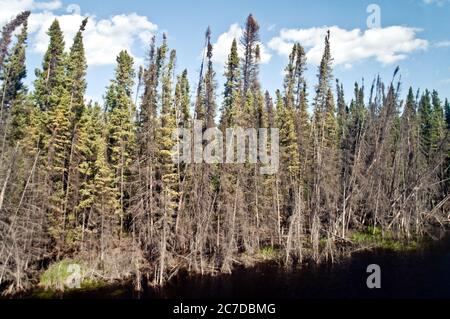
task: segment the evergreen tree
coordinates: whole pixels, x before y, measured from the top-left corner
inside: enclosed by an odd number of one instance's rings
[[[97,103],[96,105],[87,107],[83,112],[79,122],[79,136],[76,148],[80,157],[79,170],[81,183],[79,192],[80,194],[80,199],[76,209],[79,215],[79,219],[76,230],[73,235],[76,238],[80,238],[82,248],[88,236],[95,236],[98,230],[102,233],[106,224],[113,229],[118,229],[113,225],[117,225],[120,214],[120,207],[118,191],[115,185],[114,173],[107,160],[106,126],[102,118],[101,107]]]
[[[11,108],[13,103],[18,99],[23,99],[27,92],[26,88],[23,82],[27,75],[25,60],[25,53],[27,37],[27,23],[25,22],[22,29],[22,32],[17,36],[17,40],[12,49],[10,54],[7,58],[1,74],[0,79],[2,81],[1,94],[1,110],[4,112]]]
[[[215,127],[216,107],[216,103],[215,99],[216,99],[215,93],[216,87],[215,76],[215,72],[213,68],[212,56],[213,52],[213,48],[209,38],[208,44],[207,55],[207,71],[205,75],[205,84],[204,82],[205,89],[204,102],[206,114],[205,115],[206,127],[209,128]]]
[[[231,49],[226,66],[225,75],[226,81],[224,87],[224,97],[221,112],[221,127],[225,128],[232,124],[232,120],[235,115],[237,111],[236,108],[239,108],[239,103],[236,102],[239,100],[241,82],[240,75],[240,69],[239,58],[237,48],[237,42],[235,38],[232,43]]]
[[[418,126],[415,96],[412,87],[410,87],[407,97],[401,120],[401,125],[400,132],[402,141],[401,141],[403,165],[404,172],[403,173],[405,177],[404,182],[405,183],[404,187],[409,188],[413,183],[418,173],[417,160],[417,151],[418,133],[419,131]]]
[[[431,159],[431,155],[433,139],[432,135],[433,133],[433,110],[432,108],[430,92],[427,89],[422,96],[419,104],[418,113],[419,121],[420,143],[420,149],[422,154],[426,161],[428,161]]]
[[[447,130],[449,130],[450,128],[450,103],[447,98],[446,100],[445,98],[445,103],[444,107],[445,111],[445,118],[447,126]]]
[[[172,49],[168,62],[164,63],[167,48],[164,42],[161,52],[162,72],[161,103],[162,101],[161,116],[161,126],[158,128],[156,138],[158,167],[156,175],[158,186],[158,200],[159,204],[157,217],[160,219],[159,228],[159,254],[158,261],[159,265],[158,269],[157,280],[160,284],[164,281],[166,270],[166,262],[168,245],[172,240],[173,229],[177,214],[177,206],[179,193],[178,184],[180,179],[177,168],[172,159],[175,142],[173,139],[173,133],[177,126],[176,113],[176,109],[173,102],[172,81],[176,58],[176,51]]]
[[[67,61],[67,84],[66,84],[71,96],[71,107],[78,118],[80,117],[84,106],[84,97],[87,85],[85,79],[86,75],[87,65],[83,41],[83,32],[89,19],[85,18],[83,21],[74,39]]]
[[[12,20],[3,27],[0,42],[0,72],[3,67],[4,60],[8,53],[9,44],[10,44],[13,33],[17,27],[23,24],[24,26],[27,22],[31,11],[24,11],[19,14]]]
[[[72,130],[72,125],[71,121],[73,114],[69,108],[70,102],[70,96],[66,89],[60,87],[61,92],[57,94],[60,95],[59,102],[49,111],[46,123],[47,135],[45,135],[44,146],[48,161],[47,167],[48,181],[48,190],[49,202],[48,209],[50,226],[49,227],[49,232],[55,243],[55,248],[57,255],[61,254],[65,249],[66,225],[68,218],[66,209],[67,205],[67,200],[66,193],[68,189],[68,169],[67,164],[70,157]]]
[[[316,87],[316,95],[313,104],[313,148],[312,165],[313,171],[311,185],[312,192],[311,201],[312,209],[310,217],[311,237],[314,259],[319,258],[319,235],[324,221],[330,229],[329,232],[335,232],[338,218],[337,213],[337,200],[340,195],[339,180],[339,171],[338,167],[339,163],[337,151],[337,130],[334,100],[330,85],[332,77],[332,60],[330,46],[330,33],[328,30],[325,40],[325,48],[319,68],[318,79],[318,84]],[[328,234],[327,243],[327,247],[330,248],[334,239]]]
[[[10,110],[10,122],[7,133],[10,138],[10,143],[13,144],[24,137],[31,124],[30,119],[30,114],[33,110],[33,106],[31,102],[28,98],[28,93],[24,81],[27,75],[25,59],[25,54],[27,35],[27,22],[23,24],[22,32],[17,36],[17,40],[12,49],[10,55],[7,59],[3,69],[4,72],[1,77],[3,82],[1,87],[2,97],[0,110],[0,121],[3,122],[3,117],[8,110]]]
[[[242,82],[243,88],[242,93],[245,95],[249,89],[251,89],[257,77],[257,73],[258,61],[260,51],[258,41],[259,43],[259,24],[251,13],[247,18],[246,22],[241,40],[241,43],[244,49],[244,56],[242,59]]]
[[[59,104],[62,97],[62,93],[61,88],[65,87],[67,79],[65,75],[65,61],[66,57],[64,51],[64,41],[63,34],[58,21],[55,19],[49,29],[48,34],[51,39],[42,64],[42,70],[36,70],[36,79],[34,84],[35,90],[34,94],[36,103],[43,111],[51,110]]]
[[[342,141],[346,133],[347,125],[348,114],[348,110],[347,105],[345,101],[343,84],[338,82],[340,81],[336,79],[337,104],[337,118],[338,132],[338,136],[342,144]]]
[[[276,91],[277,100],[277,126],[280,131],[280,154],[281,156],[280,163],[285,163],[286,166],[287,178],[295,180],[298,176],[300,163],[299,162],[299,155],[297,147],[297,137],[295,129],[295,115],[293,106],[286,105],[284,100],[279,90]]]
[[[441,100],[438,95],[437,91],[433,90],[432,95],[432,129],[431,138],[432,150],[435,152],[442,148],[441,144],[444,138],[445,134],[445,127],[446,125],[444,111]]]
[[[187,70],[185,69],[179,77],[178,75],[177,82],[175,92],[175,100],[174,102],[176,106],[177,114],[177,122],[179,127],[189,127],[191,118],[190,113],[190,89],[189,82],[187,76]]]
[[[107,92],[105,103],[105,107],[107,111],[107,120],[109,141],[108,142],[108,160],[115,174],[115,182],[114,186],[119,190],[121,215],[120,217],[121,231],[124,225],[124,215],[127,205],[126,201],[130,194],[127,187],[129,180],[130,170],[135,152],[136,135],[136,129],[134,121],[135,107],[132,100],[132,91],[134,80],[133,58],[125,51],[121,51],[117,58],[117,65],[115,71],[115,78],[112,80]]]

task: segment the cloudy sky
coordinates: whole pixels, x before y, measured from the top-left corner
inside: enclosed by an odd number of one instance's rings
[[[213,33],[214,54],[219,86],[222,82],[223,66],[233,39],[240,37],[246,16],[252,12],[260,23],[262,54],[261,79],[265,88],[272,92],[282,85],[282,72],[293,43],[300,42],[307,50],[308,64],[307,78],[310,86],[315,85],[317,69],[323,49],[323,39],[327,30],[331,30],[331,42],[335,68],[334,75],[343,82],[349,99],[355,82],[364,79],[368,85],[377,74],[389,81],[396,66],[400,66],[404,93],[411,84],[416,88],[436,88],[445,98],[450,96],[450,0],[378,0],[314,1],[288,0],[268,1],[246,0],[213,1],[112,0],[106,1],[94,0],[0,0],[0,22],[1,26],[21,10],[31,10],[28,64],[30,86],[34,77],[34,69],[39,66],[48,43],[47,30],[53,19],[58,18],[66,37],[66,47],[70,47],[74,35],[84,17],[88,16],[89,20],[85,33],[85,46],[89,66],[88,75],[88,97],[100,101],[113,72],[115,57],[120,50],[127,49],[135,58],[136,64],[145,64],[145,55],[150,38],[155,33],[160,39],[163,32],[168,33],[169,45],[178,51],[177,72],[187,68],[194,85],[198,73],[205,28],[210,25]],[[379,9],[380,25],[367,24],[367,20],[374,22],[372,12],[367,7],[375,3]]]

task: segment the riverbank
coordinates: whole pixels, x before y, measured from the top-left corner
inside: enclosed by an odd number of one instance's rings
[[[317,264],[309,261],[304,262],[301,267],[283,267],[277,250],[267,247],[262,249],[258,255],[238,262],[231,274],[201,275],[182,270],[161,288],[143,283],[141,292],[135,292],[133,280],[118,281],[114,283],[98,282],[85,283],[78,289],[55,290],[38,287],[16,295],[12,298],[28,298],[47,299],[74,298],[91,299],[106,298],[110,299],[147,298],[207,298],[252,297],[265,298],[269,297],[292,298],[340,298],[377,297],[440,296],[440,292],[450,297],[450,279],[445,270],[450,268],[450,236],[446,235],[438,241],[432,241],[428,238],[417,239],[409,241],[396,242],[388,236],[380,240],[378,230],[368,229],[369,233],[366,231],[353,234],[351,238],[355,245],[347,251],[348,255],[334,263],[325,262]],[[379,264],[382,271],[382,288],[379,292],[367,290],[366,281],[367,276],[366,269],[369,264]],[[444,281],[440,282],[438,277],[442,277]],[[424,292],[419,289],[422,285]]]

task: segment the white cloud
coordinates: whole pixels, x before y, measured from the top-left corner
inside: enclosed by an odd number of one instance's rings
[[[450,1],[448,0],[422,0],[423,3],[427,5],[432,5],[434,4],[438,6],[442,6],[446,3]]]
[[[439,48],[443,48],[450,47],[450,41],[441,41],[439,42],[438,42],[434,45]]]
[[[244,52],[242,46],[239,41],[242,35],[243,31],[239,24],[235,23],[236,24],[232,24],[227,32],[221,34],[213,45],[213,62],[221,67],[223,67],[227,61],[230,50],[234,38],[238,41],[238,54],[242,57]],[[264,64],[270,62],[271,56],[264,44],[260,43],[261,57],[261,63]]]
[[[345,68],[351,68],[353,63],[372,58],[383,64],[391,64],[407,58],[408,54],[420,50],[426,50],[429,45],[428,41],[422,39],[416,38],[416,34],[420,29],[398,26],[394,26],[383,28],[371,29],[363,31],[359,29],[347,30],[337,26],[327,27],[326,26],[306,29],[282,29],[278,37],[272,38],[268,45],[268,47],[287,57],[290,53],[293,45],[297,41],[307,49],[307,56],[309,63],[319,65],[323,53],[324,45],[324,39],[328,29],[331,33],[330,43],[335,65],[343,64]]]
[[[33,0],[0,0],[0,6],[2,10],[0,13],[0,23],[7,21],[21,11],[26,10],[33,10],[29,20],[29,31],[31,35],[30,46],[34,53],[44,53],[47,49],[49,38],[48,40],[47,30],[56,17],[57,18],[64,33],[67,49],[71,46],[72,40],[78,29],[81,22],[85,17],[90,17],[84,34],[84,42],[87,60],[89,65],[104,65],[115,64],[115,60],[118,53],[122,50],[126,50],[132,54],[133,48],[136,43],[147,44],[151,36],[159,27],[146,18],[135,13],[117,15],[104,19],[100,19],[94,15],[82,14],[80,6],[76,4],[70,4],[66,9],[67,14],[57,14],[53,11],[62,7],[59,0],[40,2]],[[135,57],[137,64],[142,63],[142,59]]]
[[[46,2],[33,2],[33,5],[31,9],[42,10],[47,10],[51,11],[56,10],[62,7],[62,4],[60,0],[52,0],[54,1]]]
[[[34,0],[0,0],[0,26],[8,22],[12,19],[19,13],[23,11],[29,10],[33,10],[50,11],[59,9],[62,5],[61,0],[42,1],[38,2]]]

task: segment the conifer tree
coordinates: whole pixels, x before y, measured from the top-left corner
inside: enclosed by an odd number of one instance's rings
[[[419,167],[417,167],[417,159],[418,133],[419,133],[417,117],[416,104],[414,93],[412,87],[410,87],[401,119],[401,126],[400,130],[401,136],[401,149],[404,180],[404,187],[408,189],[415,181],[417,179]]]
[[[229,56],[228,54],[228,59],[224,76],[225,76],[226,80],[224,87],[224,95],[222,107],[221,112],[221,127],[225,128],[233,124],[232,120],[235,116],[238,108],[240,107],[238,102],[240,91],[241,82],[240,75],[240,62],[237,49],[237,42],[234,38],[231,48]]]
[[[450,104],[448,100],[449,99],[445,99],[444,108],[445,112],[446,132],[446,159],[444,169],[445,167],[445,178],[446,182],[443,184],[445,185],[444,194],[449,193],[450,189]]]
[[[65,88],[59,87],[58,95],[60,95],[59,101],[48,113],[46,124],[48,134],[45,138],[44,143],[48,162],[47,166],[48,182],[48,190],[49,202],[48,209],[50,226],[49,227],[49,232],[52,238],[55,242],[55,250],[58,255],[63,252],[65,243],[67,216],[66,206],[68,183],[67,179],[68,173],[67,161],[69,161],[71,145],[72,127],[71,121],[73,114],[69,108],[70,102],[70,96]]]
[[[445,99],[444,109],[445,111],[445,118],[447,126],[447,129],[450,129],[450,101],[449,103],[448,99]]]
[[[105,104],[107,112],[108,130],[109,141],[108,142],[108,161],[114,171],[116,180],[114,186],[119,190],[121,215],[120,220],[121,231],[123,230],[125,214],[125,210],[128,204],[126,201],[129,196],[128,180],[132,163],[136,148],[136,131],[134,119],[135,117],[135,107],[132,100],[132,91],[134,80],[133,58],[125,51],[121,51],[117,58],[117,65],[115,71],[115,77],[111,82],[106,95]]]
[[[151,39],[148,58],[148,64],[144,71],[143,78],[144,90],[141,101],[138,123],[138,142],[139,150],[134,170],[138,172],[139,180],[137,191],[132,198],[133,202],[133,229],[135,229],[140,240],[141,247],[146,254],[158,243],[159,238],[156,232],[156,223],[159,214],[157,205],[158,193],[160,187],[157,174],[158,160],[157,156],[158,152],[157,137],[159,132],[161,123],[157,113],[161,113],[160,102],[160,95],[158,90],[161,80],[167,45],[164,33],[162,46],[157,47],[155,35]]]
[[[115,185],[115,180],[113,171],[107,161],[107,148],[106,127],[102,117],[100,106],[96,105],[87,107],[83,112],[79,122],[79,136],[76,150],[80,157],[79,166],[80,179],[82,182],[80,186],[80,200],[76,208],[79,215],[79,220],[73,236],[80,239],[82,251],[89,239],[94,239],[94,248],[99,248],[99,238],[95,234],[103,234],[106,230],[111,231],[118,230],[114,226],[118,224],[120,213],[120,205],[118,191]]]
[[[189,82],[187,76],[187,70],[185,69],[179,77],[178,75],[177,82],[175,92],[175,100],[174,102],[176,106],[177,114],[177,122],[179,127],[183,127],[187,128],[190,124],[191,117],[190,114],[190,89]]]
[[[336,134],[337,130],[335,116],[335,108],[333,95],[331,90],[330,83],[332,76],[332,60],[330,46],[330,33],[328,30],[325,40],[325,48],[319,68],[318,79],[318,84],[316,87],[316,94],[313,104],[313,161],[312,165],[313,169],[311,188],[312,186],[312,195],[311,199],[312,209],[310,218],[311,236],[311,240],[313,247],[313,256],[315,259],[319,258],[319,238],[322,227],[322,223],[326,223],[331,230],[328,234],[326,247],[329,253],[334,239],[329,235],[336,230],[337,222],[337,198],[340,194],[338,180],[338,156],[336,150],[337,139]]]
[[[67,61],[67,84],[66,84],[71,96],[71,107],[78,118],[80,117],[84,104],[84,97],[87,85],[85,80],[87,67],[83,41],[83,34],[88,20],[86,17],[82,22],[78,32],[75,36]]]
[[[175,142],[173,139],[173,133],[177,126],[176,115],[176,109],[173,101],[172,82],[176,59],[176,51],[172,49],[168,62],[163,64],[161,100],[162,104],[161,113],[161,125],[158,130],[156,139],[158,164],[157,175],[157,181],[159,185],[159,200],[158,214],[160,221],[160,226],[159,249],[157,281],[161,283],[165,280],[166,266],[166,261],[168,253],[168,247],[173,240],[173,231],[177,214],[177,207],[179,192],[178,188],[179,176],[177,168],[172,159]],[[165,59],[165,52],[162,52],[162,63]],[[166,51],[166,46],[162,48]]]
[[[342,144],[342,141],[346,133],[347,129],[348,109],[345,101],[343,84],[339,82],[338,78],[337,80],[336,78],[337,110],[337,118],[338,132],[338,136]]]
[[[441,101],[438,95],[437,91],[433,90],[432,95],[432,130],[431,137],[432,149],[435,153],[442,147],[441,143],[442,143],[445,133],[445,118],[443,106]]]
[[[430,158],[432,149],[433,137],[432,139],[433,125],[433,110],[432,108],[430,92],[427,89],[422,96],[419,104],[418,113],[419,119],[420,145],[420,149],[423,156],[427,162]]]
[[[257,76],[257,60],[259,57],[259,43],[258,45],[259,37],[259,24],[251,13],[247,18],[243,33],[243,35],[241,39],[241,43],[244,49],[244,56],[242,59],[242,82],[243,88],[242,93],[245,95],[249,89],[251,89]]]
[[[19,14],[12,20],[3,27],[0,42],[0,72],[3,67],[4,60],[8,53],[9,44],[10,44],[13,33],[18,26],[23,25],[27,23],[31,11],[24,11]]]
[[[9,56],[6,61],[1,76],[2,84],[1,91],[0,122],[3,122],[5,113],[9,111],[10,123],[8,128],[3,128],[8,131],[2,134],[8,134],[10,138],[10,142],[13,143],[23,138],[27,129],[31,123],[29,115],[33,107],[28,98],[28,94],[27,89],[24,83],[27,74],[25,60],[25,53],[27,37],[27,23],[25,22],[22,28],[22,32],[17,36],[17,40],[13,47]]]
[[[11,108],[15,100],[19,98],[23,98],[26,94],[26,88],[23,82],[27,75],[25,60],[25,53],[27,37],[27,23],[25,22],[22,28],[22,32],[17,36],[17,40],[12,49],[10,54],[7,58],[0,79],[2,81],[1,94],[1,106],[2,112],[4,112]]]
[[[36,70],[36,79],[34,84],[35,88],[35,92],[34,93],[36,104],[44,111],[50,110],[55,107],[60,103],[61,95],[61,88],[66,85],[65,66],[65,62],[66,56],[64,52],[64,37],[58,21],[55,19],[49,29],[48,34],[50,38],[50,42],[42,63],[42,70]]]

